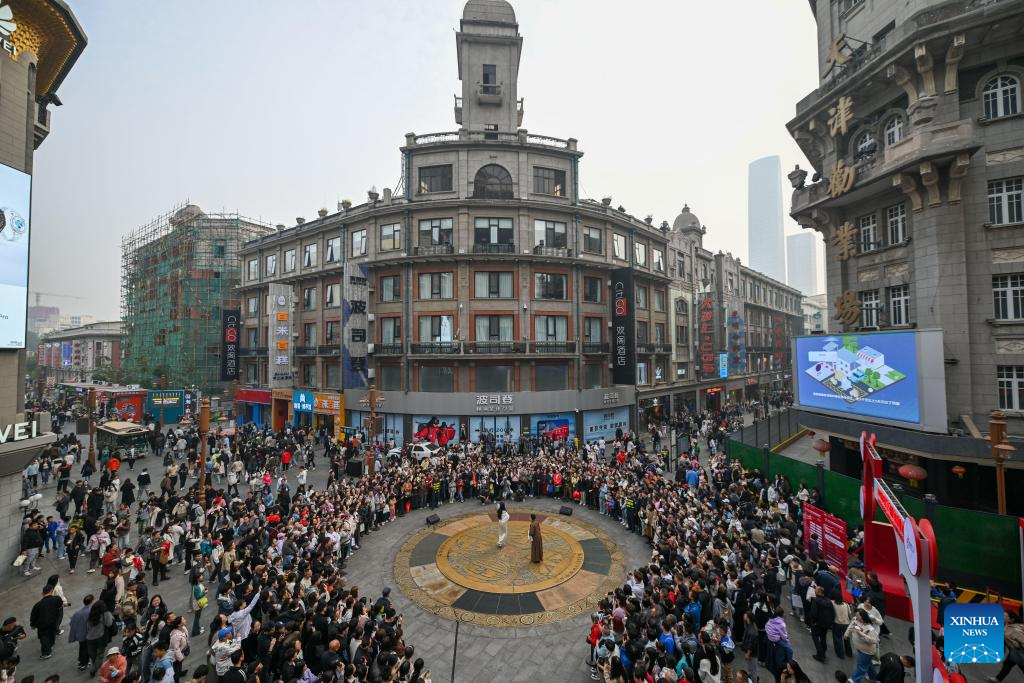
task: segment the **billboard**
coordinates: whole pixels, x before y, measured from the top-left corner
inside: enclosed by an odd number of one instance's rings
[[[698,367],[700,371],[700,378],[705,380],[719,376],[719,367],[717,362],[715,336],[715,303],[710,293],[701,297],[698,301]]]
[[[30,228],[31,176],[6,165],[0,164],[0,349],[20,349],[25,348],[28,295]]]
[[[239,344],[239,337],[240,309],[223,309],[222,316],[221,371],[221,381],[233,381],[239,378],[238,356]]]
[[[843,416],[861,417],[874,422],[945,433],[947,428],[942,338],[941,330],[878,332],[825,336],[801,336],[794,339],[794,371],[797,408]]]
[[[612,325],[612,350],[613,364],[612,383],[618,385],[636,385],[636,369],[635,300],[633,268],[620,268],[613,271],[611,275],[612,301],[611,321]]]
[[[460,421],[456,416],[415,415],[412,422],[413,438],[441,445],[446,445],[450,442],[457,442],[459,438]]]
[[[293,328],[292,301],[292,285],[272,283],[268,287],[269,342],[268,346],[270,387],[274,389],[279,388],[291,388],[293,384],[292,364],[293,360],[292,335]]]
[[[533,415],[530,419],[531,433],[535,438],[545,437],[554,442],[570,442],[575,436],[575,412],[564,412],[551,414]]]
[[[611,443],[616,437],[616,431],[620,428],[624,434],[629,431],[629,406],[624,406],[603,410],[583,411],[583,442],[592,443],[601,438],[605,439],[606,443]]]

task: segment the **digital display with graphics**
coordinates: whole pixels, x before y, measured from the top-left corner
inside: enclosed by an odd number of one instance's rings
[[[31,176],[8,166],[0,164],[0,348],[20,349],[25,347],[28,292],[30,229]]]
[[[606,443],[610,443],[615,439],[617,430],[629,432],[629,406],[623,406],[602,410],[584,411],[583,416],[583,441],[590,444],[604,437]]]
[[[536,438],[547,438],[554,442],[570,442],[575,436],[575,414],[571,412],[535,415],[530,417],[532,435]]]
[[[947,606],[944,612],[944,653],[949,661],[955,663],[1001,663],[1004,657],[1004,611],[1002,605],[997,603],[955,603]]]
[[[795,369],[800,407],[916,424],[922,421],[919,393],[917,340],[915,332],[895,332],[823,336],[797,337],[795,347]]]

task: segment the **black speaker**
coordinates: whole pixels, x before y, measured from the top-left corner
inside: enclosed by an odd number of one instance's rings
[[[560,507],[559,514],[567,516],[571,516],[573,512],[572,506],[564,506],[564,505]]]
[[[436,514],[431,514],[425,520],[427,525],[432,525],[436,524],[440,522],[440,517]]]
[[[364,464],[360,459],[353,459],[346,462],[346,475],[353,477],[362,477]]]

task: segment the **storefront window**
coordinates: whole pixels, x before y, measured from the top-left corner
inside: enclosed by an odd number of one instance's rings
[[[475,378],[476,379],[475,388],[477,392],[507,392],[512,391],[512,384],[513,370],[512,366],[477,366]]]
[[[401,370],[400,366],[386,365],[379,368],[379,389],[389,391],[397,391],[401,390]]]
[[[494,436],[495,445],[500,446],[506,443],[518,444],[519,436],[520,416],[473,416],[469,418],[469,438],[474,443],[480,443],[485,436],[490,435]]]
[[[568,389],[568,365],[539,365],[536,369],[535,391],[555,391]]]
[[[420,377],[419,390],[425,392],[450,392],[454,391],[454,369],[449,366],[422,366],[420,369]]]

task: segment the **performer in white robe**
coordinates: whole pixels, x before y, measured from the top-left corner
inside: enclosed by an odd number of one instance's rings
[[[510,518],[509,512],[507,510],[503,501],[498,504],[497,517],[499,526],[498,545],[499,549],[503,547],[508,533],[508,525]]]

